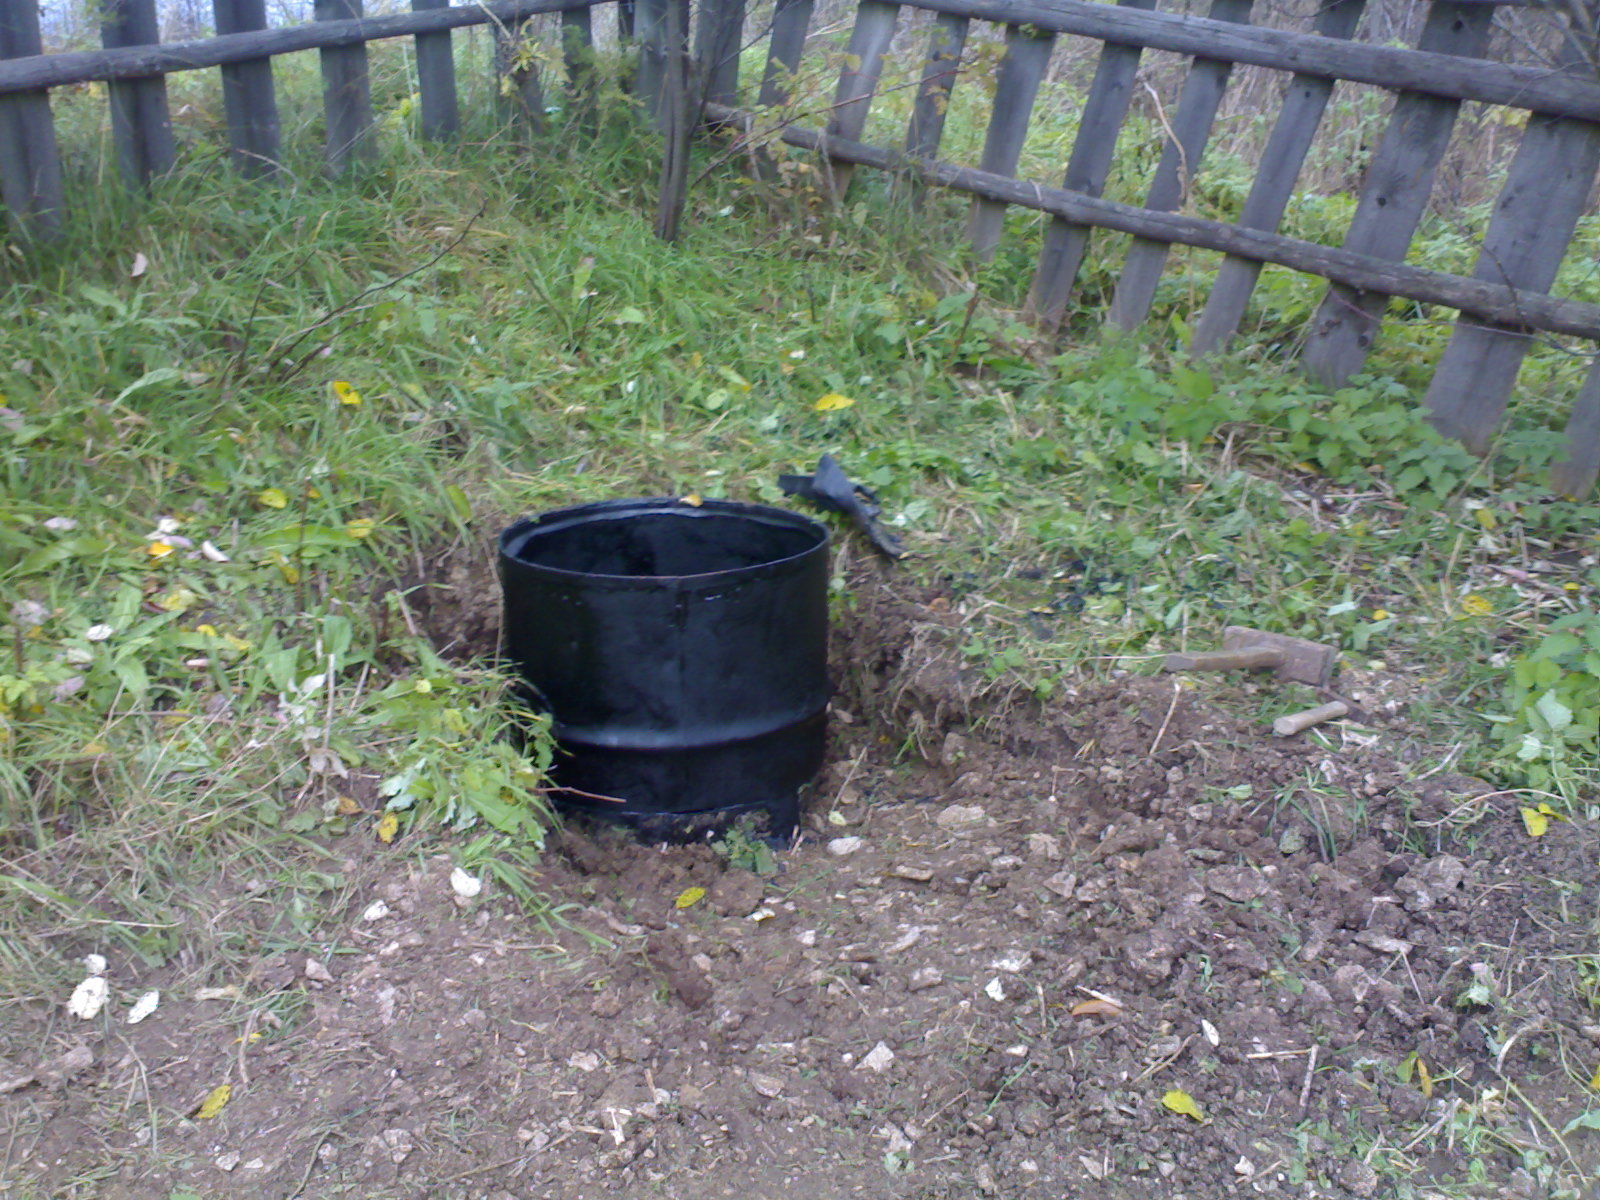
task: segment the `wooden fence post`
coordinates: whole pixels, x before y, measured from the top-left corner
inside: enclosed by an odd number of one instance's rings
[[[907,131],[905,147],[908,157],[928,161],[937,159],[954,84],[959,74],[961,59],[970,25],[970,18],[939,13],[931,30],[927,55]]]
[[[1600,160],[1600,125],[1531,113],[1482,243],[1474,277],[1536,292],[1546,292],[1554,282],[1578,221],[1587,210]],[[1434,426],[1480,455],[1487,451],[1507,405],[1532,337],[1527,331],[1460,319],[1434,373],[1425,400]],[[1567,42],[1559,64],[1564,68],[1581,70],[1588,66],[1585,49],[1576,35]]]
[[[1557,493],[1579,499],[1589,495],[1600,475],[1600,357],[1595,357],[1571,412],[1565,431],[1567,442],[1564,457],[1552,467],[1552,487]]]
[[[836,93],[833,111],[826,130],[827,136],[858,142],[863,133],[888,49],[898,22],[900,4],[876,0],[860,0],[856,18]],[[847,162],[830,160],[827,181],[835,202],[843,202],[853,174],[853,166]]]
[[[1291,78],[1259,168],[1237,223],[1242,227],[1276,232],[1334,87],[1334,80],[1298,73]],[[1208,298],[1194,329],[1191,350],[1202,356],[1224,346],[1238,329],[1261,271],[1261,262],[1231,255],[1220,265]],[[1313,31],[1325,37],[1348,39],[1353,36],[1367,0],[1333,0],[1318,11]]]
[[[60,162],[47,91],[0,95],[0,197],[8,208],[13,227],[21,237],[42,241],[54,240],[62,232],[64,204]],[[0,60],[31,56],[42,53],[37,0],[0,0]]]
[[[372,136],[373,123],[366,43],[328,48],[319,50],[323,83],[326,130],[326,157],[330,170],[336,174],[346,171],[359,161],[370,159],[375,151]],[[363,15],[362,0],[314,0],[314,17],[317,22],[359,18]]]
[[[452,33],[446,30],[438,33],[420,34],[415,37],[418,88],[420,95],[420,129],[424,138],[435,140],[450,140],[459,131],[459,108],[454,63]],[[451,0],[411,0],[412,11],[447,8]]]
[[[231,152],[236,168],[246,177],[259,177],[275,173],[280,165],[281,135],[271,58],[262,58],[245,62],[226,64],[220,68]],[[265,0],[212,0],[216,29],[219,35],[257,31],[267,28]]]
[[[1429,198],[1435,171],[1447,147],[1461,101],[1405,91],[1398,96],[1384,137],[1367,170],[1367,182],[1343,244],[1346,249],[1396,261],[1403,260]],[[1324,386],[1338,386],[1361,368],[1376,336],[1390,298],[1384,294],[1358,292],[1332,284],[1311,324],[1301,362],[1309,375]],[[1417,48],[1466,57],[1481,57],[1487,46],[1495,5],[1438,1],[1431,6]]]
[[[695,35],[695,54],[705,83],[704,101],[733,107],[738,104],[740,55],[743,45],[743,30],[746,14],[746,0],[702,0]]]
[[[1002,175],[1013,175],[1020,160],[1035,99],[1055,45],[1055,34],[1006,26],[1006,52],[999,68],[990,119],[979,169]],[[969,212],[967,236],[976,261],[990,262],[999,246],[1007,205],[976,196]]]
[[[1177,211],[1182,207],[1198,172],[1214,121],[1230,79],[1233,63],[1224,60],[1196,57],[1192,62],[1168,130],[1169,137],[1143,207],[1155,211]],[[1125,330],[1135,330],[1148,316],[1170,252],[1170,244],[1146,239],[1135,239],[1129,250],[1106,320],[1110,325]],[[1213,0],[1209,18],[1247,24],[1253,0]]]
[[[113,132],[124,180],[133,188],[147,187],[152,178],[171,169],[177,153],[168,108],[165,76],[157,75],[109,82],[109,90]],[[105,0],[102,10],[102,45],[108,49],[159,44],[159,24],[154,0]]]
[[[1097,69],[1083,111],[1062,187],[1098,198],[1102,193],[1114,158],[1117,135],[1129,105],[1142,52],[1139,47],[1105,43],[1101,49]],[[1026,316],[1045,331],[1057,331],[1065,320],[1075,280],[1087,250],[1091,227],[1056,218],[1050,222],[1026,306]],[[1119,6],[1134,9],[1155,9],[1156,0],[1118,0]]]

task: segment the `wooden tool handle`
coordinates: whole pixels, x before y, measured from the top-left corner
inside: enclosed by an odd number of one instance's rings
[[[1211,670],[1277,668],[1283,664],[1285,657],[1283,651],[1267,647],[1247,647],[1235,650],[1199,652],[1182,652],[1169,654],[1164,661],[1164,669],[1168,671]]]
[[[1351,710],[1348,705],[1341,701],[1335,701],[1293,714],[1277,718],[1273,723],[1273,733],[1278,736],[1290,736],[1318,724],[1348,715]]]

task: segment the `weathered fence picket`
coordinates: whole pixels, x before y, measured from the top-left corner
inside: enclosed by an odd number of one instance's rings
[[[349,169],[362,159],[371,157],[375,149],[370,138],[373,119],[366,42],[360,41],[353,44],[323,47],[319,52],[323,84],[326,131],[326,158],[330,170],[337,174]],[[313,0],[315,20],[331,22],[362,17],[362,0]]]
[[[1185,81],[1175,113],[1167,125],[1168,139],[1143,207],[1155,211],[1177,211],[1182,207],[1196,176],[1231,74],[1233,64],[1224,59],[1195,57]],[[1146,321],[1171,249],[1168,243],[1147,239],[1135,239],[1130,247],[1107,317],[1109,324],[1129,331]],[[1209,14],[1212,19],[1247,23],[1254,0],[1214,0]]]
[[[1224,254],[1195,327],[1192,352],[1211,353],[1235,334],[1266,262],[1326,278],[1329,287],[1304,344],[1304,367],[1330,384],[1361,368],[1392,297],[1448,307],[1461,313],[1426,397],[1436,425],[1480,451],[1492,441],[1528,347],[1541,332],[1600,342],[1600,305],[1548,295],[1600,170],[1600,80],[1581,54],[1550,66],[1513,65],[1485,58],[1495,4],[1521,0],[1434,0],[1416,49],[1355,40],[1366,0],[1327,0],[1307,33],[1250,25],[1251,0],[1214,0],[1206,18],[1157,10],[1158,0],[857,0],[835,87],[826,101],[806,79],[814,0],[774,0],[757,102],[768,118],[736,108],[749,0],[671,0],[487,0],[477,5],[411,0],[411,12],[363,19],[359,0],[316,0],[313,24],[266,30],[264,0],[214,0],[219,38],[158,45],[151,0],[110,0],[102,53],[41,54],[36,0],[0,0],[0,187],[14,226],[31,237],[51,237],[65,208],[47,89],[93,79],[110,82],[119,156],[128,179],[142,184],[174,161],[163,75],[221,65],[230,150],[244,174],[268,174],[281,159],[271,57],[314,48],[322,54],[329,166],[339,171],[374,149],[365,44],[379,38],[414,36],[423,135],[449,138],[460,122],[450,29],[489,22],[516,113],[539,122],[546,99],[538,65],[549,53],[519,45],[535,15],[556,12],[572,116],[589,126],[595,110],[593,5],[615,2],[619,45],[639,58],[628,86],[667,137],[657,231],[675,237],[688,173],[688,135],[699,118],[817,152],[831,196],[842,199],[858,165],[896,173],[896,191],[918,205],[931,185],[970,195],[966,235],[977,261],[991,259],[1004,239],[1008,205],[1048,215],[1026,313],[1048,332],[1064,325],[1094,230],[1132,235],[1105,322],[1130,329],[1147,320],[1175,244]],[[1462,102],[1503,105],[1530,115],[1470,278],[1406,262]],[[1340,247],[1308,242],[1277,231],[1338,79],[1383,88],[1397,96]],[[1288,75],[1280,110],[1237,221],[1212,221],[1184,211],[1235,64],[1269,68]],[[1054,45],[1063,35],[1099,40],[1101,50],[1060,187],[1015,178]],[[1139,206],[1102,198],[1147,48],[1190,59],[1181,94],[1169,109],[1155,98],[1164,151]],[[974,21],[1005,31],[981,160],[973,167],[939,160],[951,94],[971,48]],[[904,8],[933,13],[902,146],[866,145],[862,139]],[[1600,473],[1600,358],[1590,368],[1566,425],[1567,448],[1551,479],[1570,494],[1587,493]],[[759,139],[748,145],[764,174],[773,172]],[[808,129],[796,100],[817,106]]]
[[[828,136],[851,141],[858,140],[863,133],[888,49],[898,23],[900,5],[879,0],[861,0],[850,39],[826,131]],[[843,200],[852,176],[852,163],[829,161],[827,185],[835,199]]]
[[[1244,228],[1275,231],[1279,226],[1333,90],[1333,79],[1300,73],[1291,78],[1258,171],[1237,223]],[[1210,288],[1208,299],[1193,329],[1192,351],[1203,356],[1225,345],[1238,329],[1261,271],[1261,262],[1230,255],[1220,266]],[[1367,0],[1332,0],[1317,13],[1313,30],[1323,37],[1346,39],[1353,37]]]
[[[236,168],[246,177],[268,176],[277,170],[281,154],[281,130],[270,57],[222,65],[221,70],[224,110],[229,132],[230,151]],[[244,33],[266,29],[265,0],[213,0],[214,17],[218,34]]]
[[[48,240],[59,235],[64,217],[63,182],[48,93],[42,90],[0,94],[0,196],[9,212],[13,227],[21,238]],[[37,0],[0,0],[0,61],[40,55],[42,48]]]
[[[459,128],[459,106],[455,72],[453,38],[449,30],[420,34],[415,37],[418,89],[420,102],[419,127],[423,137],[435,140],[447,140],[455,136]],[[413,12],[447,7],[450,0],[410,0]]]
[[[132,187],[146,187],[154,177],[166,173],[175,162],[176,151],[167,100],[166,77],[157,74],[146,77],[119,79],[108,84],[113,135],[124,180]],[[160,36],[155,0],[107,0],[102,10],[102,41],[107,50],[159,44]]]
[[[1435,171],[1447,148],[1461,101],[1417,92],[1399,95],[1383,140],[1368,169],[1367,181],[1343,244],[1348,249],[1396,261],[1403,260],[1430,199]],[[1307,372],[1326,386],[1338,386],[1361,368],[1375,339],[1390,298],[1380,293],[1358,293],[1336,284],[1330,287],[1311,325],[1301,359]],[[1419,41],[1420,49],[1469,57],[1480,57],[1487,48],[1494,7],[1485,4],[1437,2],[1431,7]]]
[[[1055,44],[1055,34],[1023,29],[1013,25],[1006,28],[1006,50],[999,68],[991,114],[979,168],[996,174],[1013,175],[1020,161],[1037,93],[1047,70]],[[975,196],[969,215],[967,237],[977,261],[992,260],[1000,242],[1007,205],[985,198]]]
[[[529,133],[539,131],[543,125],[545,102],[543,82],[538,62],[531,54],[531,46],[524,44],[525,32],[523,22],[495,23],[493,29],[494,59],[499,107],[508,124]]]

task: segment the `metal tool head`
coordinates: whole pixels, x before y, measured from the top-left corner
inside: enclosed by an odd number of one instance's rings
[[[1304,639],[1238,626],[1229,626],[1224,629],[1223,650],[1238,651],[1259,648],[1270,649],[1282,653],[1282,659],[1275,668],[1275,675],[1282,680],[1305,683],[1317,687],[1325,687],[1330,680],[1338,655],[1336,648]]]

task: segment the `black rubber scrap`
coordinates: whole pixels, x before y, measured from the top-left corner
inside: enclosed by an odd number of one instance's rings
[[[902,558],[906,551],[898,538],[883,527],[879,519],[881,512],[874,490],[850,480],[838,462],[831,455],[823,454],[813,475],[779,475],[778,484],[786,494],[798,497],[825,511],[835,512],[848,516],[866,536],[877,551],[891,559]]]

